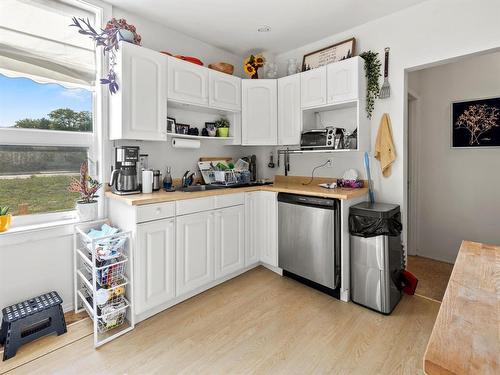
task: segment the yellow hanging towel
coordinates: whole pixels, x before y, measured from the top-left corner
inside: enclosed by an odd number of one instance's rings
[[[391,166],[396,158],[396,154],[393,139],[391,126],[389,114],[384,113],[381,119],[379,127],[377,134],[375,146],[375,158],[379,160],[382,171],[383,176],[386,177],[390,176],[391,172]]]

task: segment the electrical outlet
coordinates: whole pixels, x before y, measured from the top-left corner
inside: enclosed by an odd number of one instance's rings
[[[333,163],[331,159],[328,159],[327,162],[327,167],[332,167]]]

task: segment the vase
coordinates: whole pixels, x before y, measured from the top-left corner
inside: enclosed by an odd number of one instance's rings
[[[118,39],[122,41],[125,41],[130,43],[134,43],[134,33],[128,30],[124,29],[120,29],[118,32]]]
[[[4,215],[0,216],[0,232],[4,232],[8,230],[10,227],[12,217],[11,214],[6,214],[8,215]]]
[[[229,133],[229,128],[225,127],[227,128],[218,128],[217,131],[217,136],[220,137],[228,137]]]
[[[81,201],[77,201],[76,206],[76,207],[78,218],[81,222],[90,221],[96,220],[98,217],[98,202],[95,200],[88,203],[86,203]]]
[[[297,73],[298,72],[298,68],[297,61],[295,58],[290,58],[289,60],[288,58],[287,75],[292,75]]]
[[[251,77],[251,79],[258,79],[259,77],[258,76],[258,72],[256,71]]]

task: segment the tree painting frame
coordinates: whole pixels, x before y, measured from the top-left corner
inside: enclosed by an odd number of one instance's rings
[[[450,139],[452,148],[460,148],[465,149],[474,148],[478,149],[489,148],[500,148],[500,94],[499,96],[475,99],[453,101],[451,104],[451,130]]]

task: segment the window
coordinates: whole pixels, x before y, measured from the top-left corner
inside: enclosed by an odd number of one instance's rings
[[[87,18],[92,22],[103,17],[98,8],[77,0],[6,0],[0,2],[0,206],[9,205],[14,216],[14,225],[30,224],[72,217],[77,195],[68,192],[67,188],[71,178],[78,175],[81,163],[86,159],[94,160],[96,144],[95,108],[96,56],[93,42],[69,26],[72,16]]]

